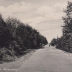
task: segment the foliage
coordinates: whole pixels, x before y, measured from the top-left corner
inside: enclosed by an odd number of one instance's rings
[[[63,11],[67,14],[66,15],[64,18],[63,16],[64,26],[62,26],[63,28],[63,33],[62,37],[57,39],[56,48],[57,48],[67,51],[72,52],[72,2],[68,2],[67,8]]]
[[[10,18],[10,17],[4,21],[2,17],[2,15],[0,15],[0,49],[1,53],[0,51],[1,55],[0,53],[0,58],[4,60],[5,59],[7,59],[7,55],[9,57],[13,56],[11,57],[22,55],[24,54],[26,50],[31,49],[37,49],[42,47],[48,43],[46,38],[40,34],[37,30],[33,29],[31,26],[27,25],[26,25],[15,18]],[[6,56],[4,59],[5,54]]]
[[[50,44],[53,46],[55,46],[57,43],[57,39],[53,38]]]

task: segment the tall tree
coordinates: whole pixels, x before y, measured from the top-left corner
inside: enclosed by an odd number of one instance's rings
[[[63,28],[63,32],[66,36],[67,33],[71,33],[72,31],[72,2],[68,2],[67,8],[63,11],[66,13],[66,16],[64,17],[63,18],[65,25]]]

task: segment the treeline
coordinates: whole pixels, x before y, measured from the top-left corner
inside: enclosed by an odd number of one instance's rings
[[[72,52],[72,2],[68,2],[67,8],[63,11],[67,14],[65,15],[67,16],[63,17],[64,25],[62,27],[64,28],[62,29],[63,35],[59,38],[55,39],[55,38],[51,41],[51,45],[56,47],[56,48],[64,50],[70,52]]]
[[[38,49],[42,47],[48,43],[46,38],[40,34],[37,30],[33,29],[32,27],[21,22],[15,18],[10,18],[10,17],[5,20],[3,19],[1,13],[0,16],[0,61],[5,61],[14,60],[14,58],[20,55],[23,55],[25,52],[26,51],[29,49]]]

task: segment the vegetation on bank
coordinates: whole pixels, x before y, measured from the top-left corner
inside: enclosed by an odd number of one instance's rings
[[[35,29],[32,28],[32,27],[21,22],[15,18],[7,18],[5,21],[2,17],[2,15],[0,15],[0,61],[10,61],[15,60],[15,57],[17,57],[26,53],[24,52],[27,51],[29,49],[38,49],[42,47],[47,44],[48,44],[47,39],[43,36]]]
[[[63,34],[60,38],[54,39],[51,41],[51,45],[56,47],[56,48],[64,50],[70,52],[72,52],[72,2],[68,2],[67,8],[63,11],[67,14],[65,15],[67,16],[63,17],[64,25],[62,27],[64,28],[62,30]]]

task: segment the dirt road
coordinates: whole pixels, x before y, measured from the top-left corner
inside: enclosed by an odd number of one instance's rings
[[[24,62],[18,70],[17,72],[72,72],[72,54],[71,53],[67,53],[61,50],[56,49],[52,47],[49,48],[48,45],[47,46],[46,45],[44,49],[40,49],[35,52],[29,59]]]

